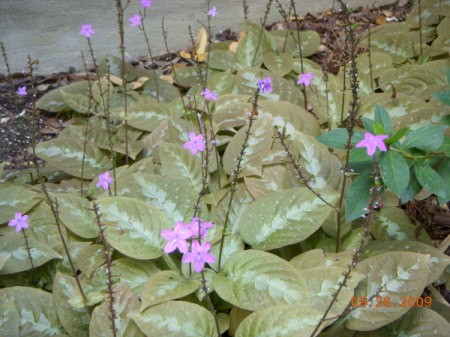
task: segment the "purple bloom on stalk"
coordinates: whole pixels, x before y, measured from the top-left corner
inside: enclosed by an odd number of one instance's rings
[[[215,17],[217,14],[217,10],[216,6],[212,6],[214,7],[211,7],[207,13],[207,15],[211,17]]]
[[[304,84],[305,86],[309,86],[311,81],[315,76],[313,73],[303,73],[305,74],[300,74],[298,79],[297,84]]]
[[[268,77],[266,78],[257,82],[259,83],[257,84],[259,89],[262,94],[269,93],[273,92],[272,91],[271,79],[272,78]]]
[[[91,24],[83,24],[81,27],[80,34],[86,37],[86,38],[90,38],[94,33],[95,35],[95,30],[93,29]]]
[[[15,215],[14,219],[13,219],[8,222],[8,226],[13,227],[13,226],[17,227],[15,229],[16,232],[20,232],[23,229],[25,229],[29,227],[28,220],[28,215],[22,215],[22,213],[20,212],[16,212]]]
[[[387,151],[386,145],[383,141],[383,140],[388,138],[388,136],[386,135],[374,135],[368,132],[366,132],[364,136],[364,139],[359,142],[354,146],[357,148],[367,147],[367,153],[369,156],[373,156],[375,154],[377,146],[381,151]]]
[[[188,244],[186,240],[192,237],[193,234],[189,226],[185,225],[182,221],[178,221],[173,230],[165,230],[161,231],[161,235],[164,239],[168,241],[164,248],[164,253],[168,254],[174,251],[178,248],[181,253],[186,253],[188,250]]]
[[[207,229],[210,228],[214,227],[214,226],[211,222],[201,221],[201,219],[197,217],[194,217],[191,223],[187,225],[189,226],[193,235],[194,236],[198,236],[199,231],[200,233],[200,237],[204,239],[207,233]]]
[[[107,170],[107,172],[100,174],[99,173],[98,180],[99,180],[96,185],[96,187],[101,187],[107,191],[109,190],[109,187],[112,182],[113,182],[113,178],[111,177],[109,172]]]
[[[217,93],[216,93],[212,91],[208,88],[204,88],[206,89],[200,94],[205,98],[205,100],[217,101],[218,96]]]
[[[196,135],[194,132],[189,132],[189,136],[190,140],[184,143],[183,148],[189,149],[193,155],[197,154],[197,152],[204,151],[206,148],[203,134]]]
[[[135,13],[134,16],[133,16],[128,20],[130,23],[132,27],[141,25],[142,23],[142,18],[139,14]]]
[[[152,0],[140,0],[141,6],[145,8],[150,8],[152,5]]]
[[[27,90],[26,86],[21,86],[23,87],[19,87],[17,91],[16,90],[17,95],[22,96],[26,96],[27,94]]]
[[[216,260],[214,256],[209,253],[211,246],[211,242],[204,242],[201,244],[197,241],[193,241],[192,244],[191,251],[183,255],[182,260],[183,263],[187,263],[189,262],[193,264],[194,270],[198,273],[202,271],[204,267],[205,263],[214,263]]]

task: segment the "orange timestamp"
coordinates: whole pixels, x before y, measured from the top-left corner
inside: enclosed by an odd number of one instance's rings
[[[388,296],[376,296],[368,300],[366,296],[353,296],[351,300],[351,304],[352,308],[363,307],[374,307],[383,308],[398,307],[402,308],[425,307],[429,308],[432,304],[432,298],[429,296],[422,297],[418,296],[401,296],[399,302],[395,302]]]

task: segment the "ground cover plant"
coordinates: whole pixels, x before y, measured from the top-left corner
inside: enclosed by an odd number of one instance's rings
[[[31,145],[34,170],[2,174],[0,186],[0,308],[0,336],[229,336],[246,337],[279,336],[448,336],[449,305],[437,288],[449,288],[450,258],[445,254],[450,236],[437,243],[408,218],[401,206],[429,195],[442,207],[450,200],[449,118],[450,92],[450,0],[415,1],[406,21],[380,25],[361,34],[362,27],[351,19],[352,9],[342,1],[334,2],[344,33],[342,57],[345,61],[337,73],[332,73],[308,58],[316,54],[321,44],[317,32],[295,30],[296,3],[285,6],[269,0],[261,24],[247,21],[248,3],[243,1],[245,24],[238,42],[209,43],[211,21],[220,13],[220,4],[207,1],[204,27],[193,41],[192,51],[183,55],[191,61],[192,67],[172,67],[172,75],[161,77],[151,70],[135,67],[125,62],[123,25],[129,24],[149,42],[144,20],[151,18],[152,0],[141,0],[141,13],[127,13],[127,1],[116,1],[120,42],[119,57],[111,56],[99,61],[94,59],[95,37],[101,30],[89,23],[80,23],[80,39],[85,39],[88,53],[81,54],[86,65],[89,57],[96,67],[95,77],[53,90],[32,103],[31,121],[35,121],[38,111],[72,115],[71,121],[57,138]],[[278,10],[290,29],[270,32],[265,29],[268,11]],[[18,97],[32,95],[35,86],[11,87]],[[32,79],[35,64],[30,57],[27,73]],[[1,47],[7,65],[7,49]]]

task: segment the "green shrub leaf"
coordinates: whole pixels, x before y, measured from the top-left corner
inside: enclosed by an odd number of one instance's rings
[[[151,306],[186,296],[196,291],[200,286],[200,282],[195,280],[188,280],[176,272],[170,270],[166,270],[158,273],[149,278],[143,289],[141,300],[142,301],[141,310],[142,311]]]
[[[303,276],[292,266],[286,261],[272,254],[256,250],[247,250],[234,254],[229,258],[221,272],[216,275],[213,280],[214,288],[220,297],[226,301],[241,308],[249,310],[257,310],[279,304],[288,304],[305,305],[309,306],[311,300],[307,284]]]
[[[145,332],[145,337],[178,337],[182,336],[191,337],[218,337],[213,315],[206,309],[196,304],[182,301],[170,301],[149,308],[142,312],[134,312],[129,315],[136,323],[141,330]]]
[[[100,208],[102,222],[105,226],[106,236],[111,246],[119,251],[123,254],[136,259],[154,259],[162,256],[162,251],[165,241],[160,234],[162,229],[168,229],[173,226],[164,214],[164,213],[145,202],[137,199],[122,197],[109,197],[98,200],[98,204]]]

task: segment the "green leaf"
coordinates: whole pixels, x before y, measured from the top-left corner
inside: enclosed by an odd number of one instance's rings
[[[278,248],[302,241],[307,238],[319,228],[332,211],[332,208],[327,205],[306,187],[299,187],[281,191],[272,192],[248,205],[241,213],[237,221],[243,240],[254,248],[267,250]],[[336,192],[331,189],[328,188],[324,189],[315,189],[325,200],[333,205],[337,200],[338,196]]]
[[[157,99],[159,97],[160,102],[169,102],[179,97],[180,97],[180,93],[176,87],[167,81],[159,79],[152,74],[149,80],[146,81],[142,88],[142,93],[149,96]]]
[[[155,262],[151,261],[145,261],[128,258],[119,258],[121,259],[114,260],[112,269],[113,275],[117,275],[117,279],[121,282],[126,283],[133,293],[140,298],[143,288],[145,284],[152,275],[154,275],[160,271],[160,269],[156,267]]]
[[[262,155],[266,152],[270,150],[272,143],[272,132],[273,128],[270,118],[261,118],[254,121],[252,128],[252,134],[247,141],[247,146],[241,164],[242,171],[240,172],[240,176],[256,175],[260,176],[262,167]],[[246,133],[248,126],[245,126],[236,133],[228,145],[223,156],[223,163],[224,171],[228,174],[233,174],[236,164],[236,159],[240,154],[244,141],[248,138]]]
[[[192,155],[189,151],[178,145],[165,143],[159,147],[160,152],[159,153],[162,168],[161,169],[162,174],[169,177],[184,177],[191,182],[193,188],[198,189],[202,187],[202,175],[201,164],[202,166],[201,158]]]
[[[94,244],[86,247],[81,250],[78,257],[77,263],[79,268],[85,275],[89,277],[105,263],[104,251],[104,247],[98,244]]]
[[[188,337],[218,337],[213,315],[206,309],[196,304],[182,301],[170,301],[149,308],[143,312],[135,311],[129,315],[136,323],[141,330],[145,332],[146,337],[179,337],[183,336]]]
[[[388,145],[393,144],[397,142],[410,131],[410,128],[408,127],[403,127],[395,132],[392,136],[385,140],[385,143]]]
[[[448,126],[440,125],[428,125],[415,130],[410,132],[407,136],[402,145],[403,148],[413,148],[413,147],[429,152],[437,150],[442,144],[444,139],[444,133]]]
[[[293,60],[291,54],[285,53],[277,54],[272,52],[270,53],[265,53],[263,59],[264,65],[271,71],[279,75],[280,76],[284,76],[290,72],[293,68]]]
[[[440,313],[444,316],[443,312],[437,312],[431,309],[423,307],[414,307],[406,314],[399,319],[380,329],[376,330],[378,336],[392,336],[393,333],[399,336],[412,336],[431,337],[447,337],[450,330],[450,324]]]
[[[236,52],[236,62],[243,66],[252,67],[260,67],[263,61],[263,52],[258,35],[255,33],[248,33],[239,43]]]
[[[83,238],[90,239],[96,238],[99,234],[99,228],[95,221],[95,215],[92,211],[91,203],[77,195],[66,193],[55,193],[50,195],[58,202],[60,219],[64,225],[74,233]]]
[[[149,278],[144,287],[141,298],[142,303],[140,311],[142,311],[151,306],[184,297],[196,291],[201,285],[199,281],[186,279],[175,271],[165,270],[158,273]]]
[[[362,306],[352,311],[346,323],[347,328],[354,330],[367,331],[379,328],[398,319],[408,311],[410,307],[402,307],[401,303],[410,296],[415,297],[419,297],[422,293],[427,280],[429,255],[407,252],[391,252],[393,251],[370,257],[360,262],[355,271],[367,275],[367,279],[360,284],[356,289],[355,296],[359,298],[364,295],[367,299],[375,295],[381,287],[382,291],[378,293],[379,297],[370,302],[364,307]],[[391,305],[387,306],[383,304],[387,298]]]
[[[361,174],[352,181],[350,187],[347,191],[345,199],[345,213],[346,221],[350,222],[366,214],[368,211],[367,209],[370,197],[370,189],[373,183],[373,179],[367,174]]]
[[[442,91],[435,93],[433,93],[432,96],[437,99],[443,103],[448,106],[450,106],[450,90],[444,90],[446,91]]]
[[[272,254],[256,250],[247,250],[233,254],[228,260],[221,271],[213,278],[213,285],[216,292],[222,299],[238,307],[249,310],[257,310],[279,304],[283,304],[310,305],[311,301],[308,287],[304,278],[295,268],[286,261]]]
[[[64,330],[59,323],[57,315],[53,305],[53,296],[49,293],[39,289],[17,286],[0,289],[0,306],[2,309],[2,314],[0,318],[0,330],[3,326],[3,318],[11,317],[16,325],[15,327],[9,327],[21,333],[13,336],[55,336],[60,334],[64,334]],[[5,312],[3,308],[11,310]],[[16,318],[19,314],[19,319]]]
[[[127,112],[127,116],[125,116],[125,112],[123,108],[115,109],[111,111],[111,116],[123,120],[127,120],[129,125],[134,127],[140,130],[149,131],[153,131],[167,118],[175,114],[173,107],[167,103],[154,103],[152,104],[141,104],[132,106],[128,108]]]
[[[111,327],[111,319],[110,304],[107,300],[95,308],[92,314],[91,321],[89,328],[89,337],[112,337],[116,336],[137,337],[149,336],[143,333],[138,327],[136,323],[130,317],[132,313],[139,309],[139,301],[135,294],[129,289],[125,283],[121,283],[114,288],[115,302],[114,308],[118,317],[115,321],[115,326],[118,332],[119,333],[113,334]]]
[[[20,212],[23,214],[25,214],[36,205],[40,202],[38,194],[23,186],[10,184],[9,182],[4,184],[0,184],[0,224],[9,222],[10,220],[14,218],[16,212]]]
[[[40,98],[37,100],[36,105],[37,109],[38,109],[55,113],[62,112],[63,110],[68,108],[65,102],[61,92],[61,89],[56,89],[48,92]]]
[[[68,302],[71,298],[79,293],[75,279],[75,278],[69,276],[58,272],[53,282],[53,302],[59,319],[65,330],[69,333],[71,337],[84,337],[89,335],[89,324],[90,318],[88,315],[85,307],[80,308],[76,308],[70,305]]]
[[[235,337],[259,337],[263,336],[278,337],[309,337],[319,322],[322,315],[320,311],[309,307],[300,307],[296,305],[288,304],[278,305],[263,309],[249,315],[239,325],[236,332]]]
[[[85,179],[94,179],[98,174],[109,170],[112,166],[110,158],[106,153],[90,143],[88,143],[85,149],[82,142],[78,141],[80,140],[69,136],[58,137],[58,138],[48,141],[39,143],[36,147],[36,154],[50,164],[55,167],[67,173],[76,177],[81,178],[82,174],[82,169],[83,157],[84,159],[84,170],[83,175]]]
[[[303,174],[309,185],[313,190],[327,188],[339,190],[342,182],[342,174],[341,169],[343,165],[336,156],[330,153],[328,148],[311,136],[300,132],[295,132],[293,136],[294,140],[290,145],[291,152],[298,155],[298,163],[302,168]]]
[[[329,147],[336,149],[346,149],[346,145],[348,140],[348,133],[347,129],[341,128],[335,129],[322,134],[315,138]],[[364,138],[363,132],[355,130],[354,137],[353,135],[351,144],[354,145],[360,141]]]
[[[423,187],[425,189],[430,192],[435,194],[440,197],[445,197],[447,193],[447,184],[436,171],[424,162],[417,162],[414,167],[415,175],[418,181]]]
[[[380,211],[375,213],[375,220],[372,226],[372,233],[375,239],[388,241],[389,240],[394,240],[398,241],[405,240],[419,240],[432,244],[425,230],[420,231],[421,234],[417,233],[417,226],[413,224],[403,210],[397,207],[389,206],[384,206]]]
[[[386,132],[388,136],[392,136],[393,130],[392,125],[392,121],[387,111],[382,105],[378,104],[377,105],[375,109],[375,121],[381,124]]]
[[[387,151],[381,155],[380,163],[380,167],[382,174],[383,180],[387,187],[389,188],[400,198],[406,189],[408,185],[410,178],[409,168],[407,163],[403,156],[396,152],[392,151]]]
[[[198,193],[192,188],[192,184],[184,177],[165,177],[158,175],[143,173],[139,173],[118,178],[118,195],[136,198],[142,200],[164,212],[172,227],[178,221],[192,221],[192,205],[198,197]]]
[[[236,58],[235,53],[232,52],[228,50],[212,50],[209,54],[209,61],[208,66],[212,69],[220,70],[224,71],[229,70],[234,70],[235,66]]]
[[[292,80],[288,80],[278,75],[261,68],[251,67],[239,69],[237,73],[235,93],[242,95],[247,95],[253,96],[256,90],[258,81],[267,77],[272,77],[272,93],[267,93],[260,96],[265,99],[273,101],[284,101],[292,103],[296,105],[303,106],[303,96],[298,86],[296,86]],[[239,112],[242,116],[242,113],[247,120],[248,118],[245,114],[248,110]],[[247,96],[246,102],[249,102],[249,97]]]
[[[143,201],[137,199],[122,197],[109,197],[98,200],[98,204],[100,208],[102,222],[105,226],[105,233],[111,246],[123,254],[133,258],[145,260],[158,258],[162,255],[162,251],[165,241],[160,234],[162,229],[168,229],[173,226],[163,212]]]
[[[0,257],[9,257],[2,269],[0,271],[0,275],[4,275],[16,273],[32,269],[29,256],[23,236],[18,233],[14,233],[9,235],[0,236]],[[38,267],[53,259],[62,259],[62,256],[52,249],[46,244],[29,237],[28,238],[28,244],[29,246],[34,268]]]
[[[426,244],[421,242],[409,240],[397,241],[383,241],[377,240],[375,241],[370,241],[365,251],[365,256],[374,256],[386,253],[384,252],[400,251],[410,252],[424,254],[424,255],[429,254],[430,258],[428,261],[429,272],[427,275],[426,285],[429,285],[437,280],[440,276],[450,264],[450,257],[441,252],[429,244]]]

